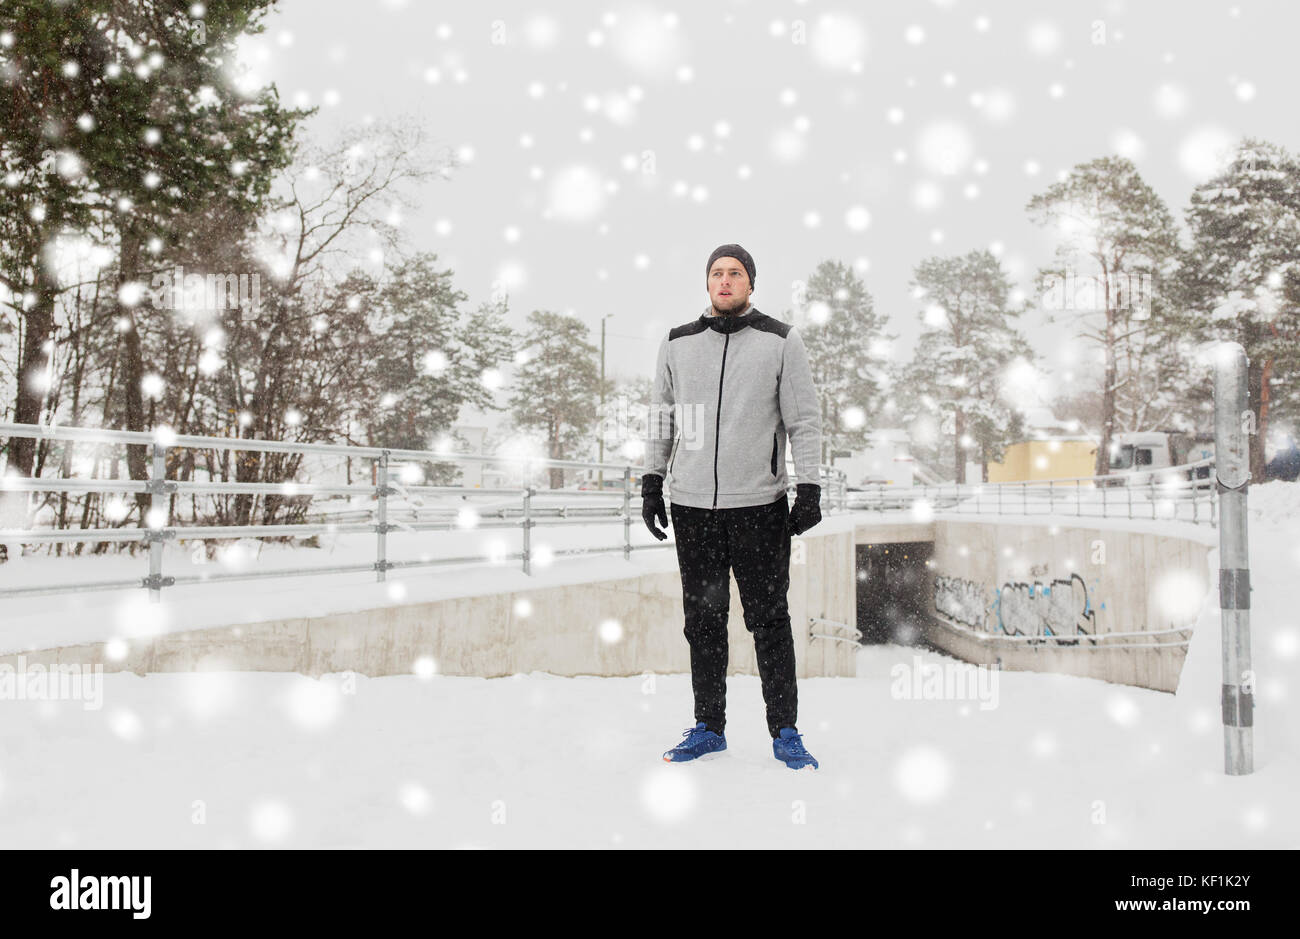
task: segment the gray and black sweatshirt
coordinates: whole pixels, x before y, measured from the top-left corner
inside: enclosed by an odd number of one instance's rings
[[[786,441],[788,435],[798,483],[820,483],[821,433],[820,406],[802,338],[796,327],[768,316],[751,305],[740,315],[715,317],[710,306],[698,319],[671,329],[659,346],[649,413],[646,473],[665,476],[665,489],[674,503],[705,508],[730,508],[771,503],[787,490]]]

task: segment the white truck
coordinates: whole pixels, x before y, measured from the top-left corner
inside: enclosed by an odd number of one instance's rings
[[[1154,480],[1157,484],[1168,477],[1167,469],[1214,458],[1214,435],[1210,433],[1194,433],[1166,430],[1141,432],[1127,432],[1116,435],[1112,441],[1110,451],[1109,478],[1101,483],[1108,486],[1148,485]],[[1211,486],[1214,478],[1212,465],[1205,465],[1182,471],[1177,475],[1190,480],[1199,488]]]

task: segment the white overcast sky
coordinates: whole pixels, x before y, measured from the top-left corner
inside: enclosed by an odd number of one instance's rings
[[[1051,234],[1028,221],[1023,205],[1071,166],[1112,152],[1129,156],[1179,219],[1196,182],[1212,174],[1223,145],[1250,134],[1300,151],[1294,77],[1300,5],[1289,1],[1200,3],[1163,0],[1078,2],[934,0],[866,4],[732,0],[707,3],[571,3],[283,0],[242,56],[261,78],[275,81],[285,102],[322,105],[309,130],[323,140],[364,119],[420,115],[441,143],[459,148],[467,163],[451,178],[420,191],[421,210],[404,220],[412,247],[435,251],[474,305],[490,296],[494,280],[509,283],[512,321],[520,327],[531,309],[571,310],[589,323],[598,345],[600,316],[610,312],[607,367],[614,376],[650,375],[659,337],[705,308],[704,264],[715,245],[738,241],[756,258],[756,307],[799,323],[794,286],[827,257],[856,265],[907,356],[921,327],[908,284],[920,259],[997,245],[1007,268],[1026,293],[1053,249]],[[1027,324],[1035,350],[1059,383],[1081,350],[1064,331],[1036,326]],[[646,151],[653,153],[654,173],[642,172]]]

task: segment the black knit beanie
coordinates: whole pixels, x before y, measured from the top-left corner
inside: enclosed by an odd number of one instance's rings
[[[751,286],[753,286],[756,278],[756,269],[755,264],[751,256],[744,248],[737,244],[724,244],[715,249],[709,258],[706,268],[706,279],[715,261],[722,257],[731,257],[740,261],[747,271]]]

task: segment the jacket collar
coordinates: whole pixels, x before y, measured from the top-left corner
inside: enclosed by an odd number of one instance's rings
[[[733,333],[753,323],[761,314],[759,310],[751,304],[746,309],[743,314],[720,316],[712,315],[712,306],[708,307],[701,315],[700,319],[709,327],[721,333]]]

